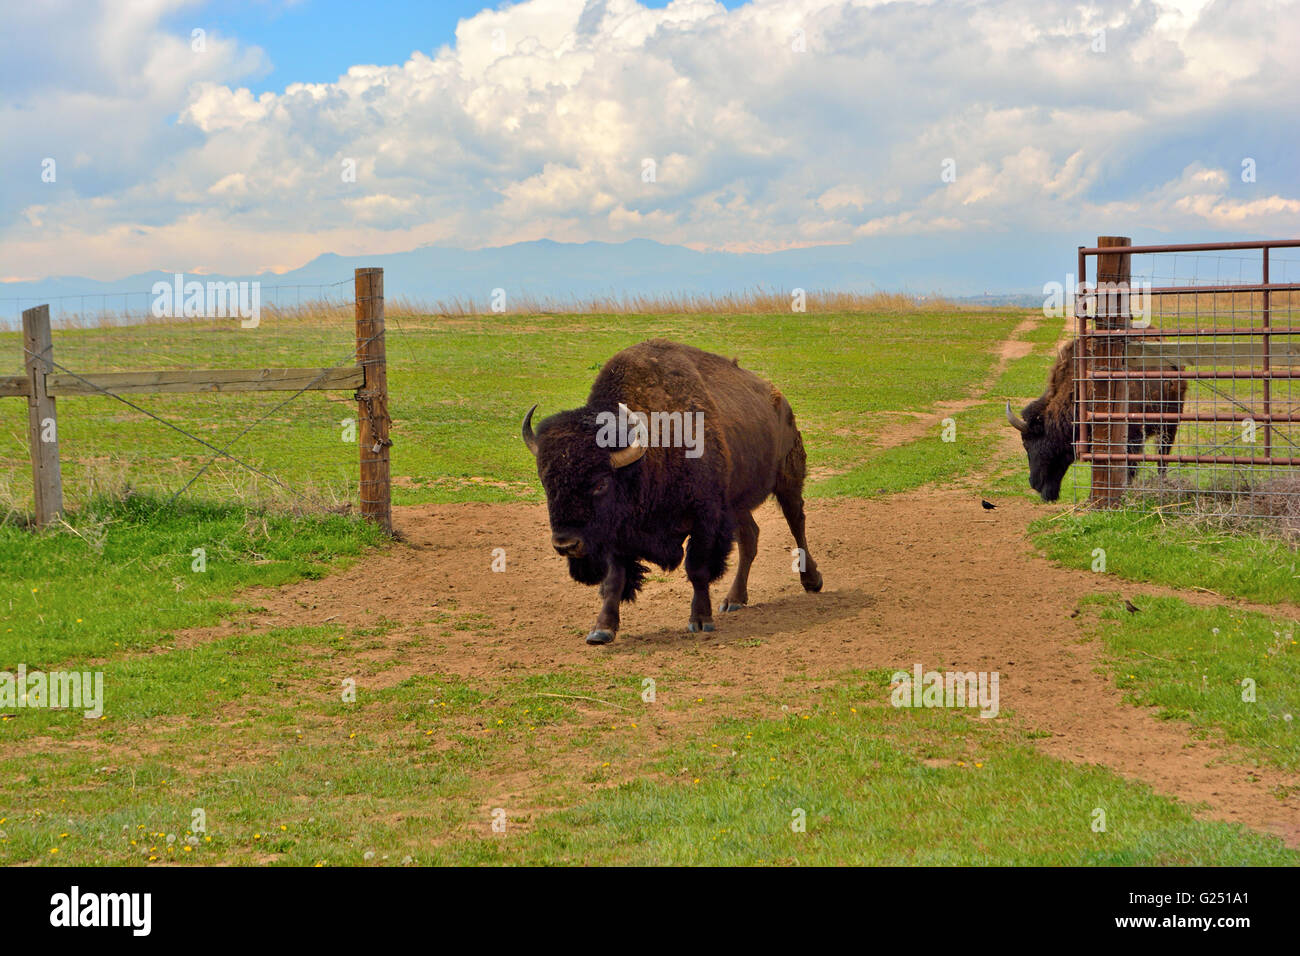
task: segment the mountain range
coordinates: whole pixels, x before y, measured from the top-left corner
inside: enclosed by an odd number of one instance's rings
[[[758,290],[783,293],[795,289],[855,292],[898,292],[1019,305],[1041,301],[1044,282],[1063,282],[1075,266],[1075,247],[1092,237],[1057,235],[991,235],[979,242],[967,233],[868,238],[846,244],[795,248],[765,253],[702,251],[640,238],[618,243],[599,242],[565,243],[545,239],[470,250],[430,244],[410,251],[362,256],[320,255],[303,266],[281,274],[185,276],[202,281],[260,281],[263,305],[295,303],[295,299],[350,297],[353,269],[375,265],[385,269],[385,295],[418,303],[465,300],[488,305],[494,289],[506,289],[508,307],[510,296],[558,303],[600,296],[725,293]],[[149,309],[154,282],[173,282],[173,270],[158,270],[106,281],[68,275],[0,284],[0,325],[13,326],[24,308],[48,302],[54,314],[107,311],[140,313]]]

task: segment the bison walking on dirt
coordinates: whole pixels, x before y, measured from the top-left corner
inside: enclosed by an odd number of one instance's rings
[[[1077,433],[1074,418],[1076,338],[1062,348],[1051,371],[1047,388],[1043,395],[1026,406],[1021,415],[1016,417],[1007,401],[1006,414],[1008,422],[1020,432],[1030,465],[1030,485],[1047,502],[1057,501],[1063,477],[1074,460],[1074,444]],[[1129,382],[1129,404],[1133,412],[1179,414],[1183,408],[1188,384],[1182,379],[1150,379]],[[1139,455],[1148,437],[1157,437],[1159,454],[1167,455],[1175,439],[1178,425],[1176,421],[1129,423],[1127,433],[1127,452]],[[1129,463],[1126,480],[1131,481],[1136,472],[1137,463]],[[1159,474],[1164,475],[1166,466],[1162,460],[1158,465]]]
[[[570,575],[582,584],[599,585],[602,602],[587,644],[609,644],[618,630],[620,602],[634,600],[648,570],[642,559],[671,571],[683,562],[694,591],[688,622],[690,632],[714,630],[709,585],[723,575],[733,540],[739,544],[739,563],[722,611],[738,610],[748,602],[747,577],[756,553],[759,530],[751,512],[775,494],[800,552],[800,580],[805,591],[820,591],[823,578],[808,550],[802,492],[806,467],[804,446],[789,403],[774,386],[723,357],[666,340],[650,340],[617,353],[599,371],[584,407],[551,415],[532,429],[533,405],[522,422],[522,437],[534,455],[547,500],[553,548],[568,559]]]

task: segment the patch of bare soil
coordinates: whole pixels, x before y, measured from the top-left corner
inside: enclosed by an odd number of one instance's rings
[[[756,512],[762,535],[749,586],[752,605],[736,613],[715,615],[717,631],[693,636],[685,631],[691,590],[682,572],[652,577],[636,604],[623,606],[623,628],[612,646],[591,649],[582,640],[597,611],[597,592],[569,580],[564,561],[551,550],[544,506],[469,504],[395,508],[395,521],[404,541],[333,576],[253,596],[266,610],[254,615],[254,627],[333,623],[368,628],[382,616],[397,625],[380,640],[406,646],[440,611],[482,615],[483,629],[403,647],[395,676],[434,671],[486,678],[512,671],[560,671],[601,658],[623,675],[641,678],[668,670],[692,675],[690,685],[661,688],[659,694],[705,696],[716,707],[756,690],[781,698],[790,694],[789,675],[825,680],[852,668],[999,671],[1001,707],[1023,726],[1048,734],[1035,744],[1055,757],[1108,767],[1164,793],[1209,808],[1197,811],[1276,833],[1293,846],[1300,846],[1300,802],[1296,774],[1228,762],[1241,755],[1213,742],[1193,739],[1187,726],[1126,704],[1099,666],[1100,644],[1074,616],[1080,596],[1106,588],[1095,575],[1058,568],[1035,553],[1023,533],[1042,508],[1025,501],[1006,501],[994,512],[981,509],[978,497],[960,489],[925,490],[878,500],[813,501],[808,508],[810,546],[827,582],[822,594],[804,594],[790,566],[788,529],[771,503]],[[1175,591],[1115,582],[1128,598]],[[506,549],[507,571],[492,572],[493,548]],[[1176,592],[1198,604],[1226,603],[1211,594]],[[181,644],[219,635],[216,629],[186,635]],[[714,587],[715,609],[726,589],[725,580]]]

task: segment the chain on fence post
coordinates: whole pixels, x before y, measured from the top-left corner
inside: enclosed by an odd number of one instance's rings
[[[358,439],[360,459],[360,502],[362,516],[376,523],[388,533],[392,534],[389,419],[386,365],[383,272],[382,268],[357,268],[355,272],[355,307],[357,362],[365,371],[365,382],[356,393],[358,404]]]
[[[58,521],[63,509],[55,398],[47,392],[46,375],[53,372],[52,357],[52,338],[48,305],[41,305],[22,312],[25,368],[28,382],[29,440],[34,486],[34,519],[36,527],[43,527]]]

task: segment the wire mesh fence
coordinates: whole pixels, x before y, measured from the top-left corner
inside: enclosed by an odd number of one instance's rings
[[[17,330],[23,309],[48,303],[56,347],[69,360],[63,364],[93,372],[150,366],[160,368],[239,367],[277,364],[277,359],[303,355],[323,363],[349,348],[352,332],[353,278],[317,285],[258,286],[255,295],[223,289],[221,297],[208,294],[208,285],[200,276],[191,278],[203,286],[201,299],[185,294],[150,292],[77,294],[40,298],[0,298],[0,329]],[[22,366],[21,355],[9,354],[4,364]],[[240,308],[250,311],[256,305],[256,317],[241,315]],[[280,365],[301,363],[278,361]]]
[[[1275,519],[1295,531],[1300,524],[1300,382],[1300,241],[1136,247],[1119,240],[1079,251],[1079,290],[1075,301],[1079,341],[1074,351],[1075,383],[1076,458],[1092,466],[1075,484],[1075,496],[1105,507],[1123,502],[1224,519]],[[1095,259],[1094,281],[1088,282],[1088,259]]]
[[[349,390],[320,390],[229,391],[218,388],[182,392],[117,394],[116,388],[58,397],[58,439],[67,507],[75,508],[100,495],[145,494],[165,501],[181,494],[206,501],[244,505],[346,510],[358,498],[357,405]],[[160,306],[160,292],[69,295],[48,298],[55,377],[67,385],[118,372],[259,369],[330,369],[356,365],[354,278],[321,285],[259,286],[253,296],[233,287],[224,308],[213,308],[208,282],[195,276],[203,288],[197,299],[182,292]],[[24,402],[0,402],[0,514],[23,515],[33,507]],[[25,356],[21,333],[15,326],[32,300],[0,299],[0,375],[24,372]]]

